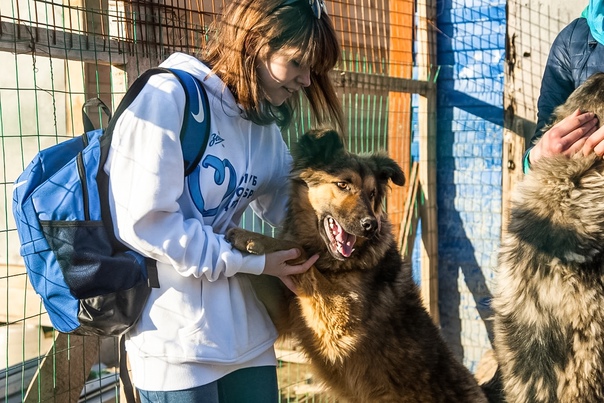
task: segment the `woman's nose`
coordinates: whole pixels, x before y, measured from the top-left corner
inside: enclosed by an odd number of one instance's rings
[[[303,87],[307,87],[310,86],[311,82],[310,68],[306,67],[303,67],[298,77],[298,81]]]

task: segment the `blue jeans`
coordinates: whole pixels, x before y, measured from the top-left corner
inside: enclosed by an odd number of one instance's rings
[[[279,402],[276,366],[265,366],[240,369],[223,377],[209,384],[186,390],[172,391],[149,391],[139,390],[140,397],[142,403],[275,403]]]

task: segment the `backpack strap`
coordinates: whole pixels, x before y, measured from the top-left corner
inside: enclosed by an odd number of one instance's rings
[[[128,366],[127,353],[125,346],[126,334],[121,334],[118,339],[119,345],[119,375],[121,382],[121,386],[123,389],[123,394],[126,399],[126,403],[136,403],[140,401],[138,393],[131,380]]]
[[[140,92],[151,76],[155,74],[168,73],[174,74],[184,88],[186,97],[185,110],[180,136],[181,144],[184,159],[185,177],[193,172],[199,163],[207,146],[210,133],[210,114],[208,97],[204,86],[194,77],[189,73],[182,70],[157,67],[147,70],[136,79],[123,98],[113,116],[106,131],[106,141],[110,142],[113,129],[118,118]],[[107,155],[103,155],[101,167],[105,164]]]
[[[193,172],[199,163],[207,146],[209,135],[210,137],[210,118],[209,103],[206,91],[203,85],[189,73],[178,69],[169,69],[180,81],[184,88],[187,95],[187,103],[185,109],[185,115],[183,119],[183,129],[180,134],[181,146],[183,151],[185,170],[186,177]]]
[[[107,115],[109,122],[112,115],[110,110],[104,102],[100,98],[96,97],[87,100],[82,107],[82,117],[84,132],[87,132],[95,130],[95,126],[92,122],[86,111],[87,107],[94,107],[101,108],[103,112]]]

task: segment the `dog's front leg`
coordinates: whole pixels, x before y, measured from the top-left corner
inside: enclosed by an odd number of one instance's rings
[[[340,287],[339,282],[345,280],[335,277],[327,277],[314,266],[304,273],[293,277],[298,288],[297,303],[298,314],[303,318],[303,322],[298,321],[295,332],[307,340],[320,340],[319,344],[307,347],[315,349],[322,358],[334,363],[342,360],[356,348],[356,343],[361,335],[358,324],[361,319],[359,297],[356,293],[350,291],[345,287]],[[303,334],[307,334],[309,338],[305,338]],[[359,280],[352,277],[352,281]]]
[[[299,249],[301,254],[298,258],[293,260],[292,263],[298,263],[306,260],[306,255],[300,246],[296,243],[291,241],[275,238],[240,228],[232,228],[226,232],[226,238],[233,246],[235,248],[241,251],[259,255],[284,250],[295,248]]]

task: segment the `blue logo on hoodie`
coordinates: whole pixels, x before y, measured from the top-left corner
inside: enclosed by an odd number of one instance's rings
[[[212,155],[207,155],[201,164],[197,166],[193,173],[188,178],[188,183],[190,194],[197,209],[201,212],[204,217],[217,215],[222,205],[228,206],[230,201],[236,190],[236,174],[235,169],[228,159],[222,160]],[[214,173],[213,178],[216,185],[224,187],[225,180],[228,178],[226,189],[219,205],[211,208],[206,208],[205,201],[202,194],[202,190],[200,187],[200,178],[201,166],[205,169],[213,169]]]

